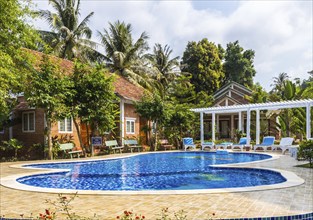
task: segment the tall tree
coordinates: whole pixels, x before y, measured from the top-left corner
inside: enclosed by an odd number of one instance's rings
[[[21,48],[24,47],[31,48],[35,48],[35,44],[39,39],[35,31],[25,21],[27,16],[31,15],[31,11],[29,9],[29,4],[26,2],[15,0],[0,0],[0,7],[1,11],[0,16],[0,85],[0,125],[2,128],[2,122],[8,118],[11,111],[14,106],[14,102],[15,98],[12,94],[21,92],[24,84],[24,80],[27,78],[28,70],[26,59],[27,57],[25,53]]]
[[[109,29],[104,29],[102,33],[98,31],[100,38],[102,44],[105,50],[105,55],[104,55],[107,65],[112,72],[116,72],[120,75],[124,76],[130,81],[144,86],[148,86],[147,82],[148,78],[146,74],[146,69],[143,62],[141,58],[148,49],[148,44],[147,42],[148,36],[146,32],[143,32],[138,39],[134,42],[132,35],[132,28],[131,24],[127,24],[123,22],[118,21],[113,24],[109,23]]]
[[[179,69],[179,60],[178,62],[179,57],[178,56],[173,58],[171,58],[172,51],[168,45],[165,45],[163,48],[162,45],[157,43],[154,47],[153,49],[153,53],[149,54],[146,55],[146,57],[150,62],[152,66],[153,70],[153,74],[152,76],[155,80],[161,84],[159,87],[159,92],[160,96],[164,99],[164,98],[168,93],[170,86],[174,81],[178,75]]]
[[[286,81],[290,78],[287,73],[283,72],[282,73],[278,73],[280,74],[276,77],[273,77],[273,84],[270,85],[274,87],[272,90],[274,92],[281,93],[284,88],[284,85]]]
[[[67,104],[71,110],[71,117],[78,120],[74,120],[74,124],[78,133],[81,148],[85,151],[82,141],[80,126],[81,123],[85,123],[87,128],[91,127],[93,134],[97,133],[102,134],[107,131],[111,131],[115,127],[116,109],[116,98],[114,91],[113,82],[114,78],[108,75],[106,70],[99,66],[93,67],[79,62],[75,62],[74,72],[71,78],[73,84],[72,91],[73,96],[69,96],[68,99]]]
[[[74,58],[78,58],[85,61],[96,58],[96,55],[100,56],[100,53],[94,50],[96,44],[90,40],[92,33],[91,29],[88,26],[89,19],[93,16],[93,12],[89,13],[79,24],[80,6],[80,0],[49,0],[49,2],[55,10],[56,14],[48,10],[40,10],[39,15],[47,21],[51,29],[51,32],[47,31],[41,31],[42,36],[43,40],[45,40],[47,44],[51,46],[54,52],[57,56],[71,60]]]
[[[190,73],[191,77],[190,82],[194,85],[196,94],[202,91],[209,95],[215,92],[221,85],[221,81],[224,77],[223,68],[222,70],[221,54],[219,49],[214,43],[210,42],[205,38],[198,42],[188,42],[187,46],[183,54],[182,61],[182,71]]]
[[[253,77],[255,76],[256,72],[253,64],[255,53],[253,50],[245,50],[239,45],[239,41],[234,41],[236,42],[231,42],[227,44],[227,46],[225,54],[225,61],[223,65],[225,73],[225,78],[224,83],[226,83],[230,81],[234,81],[240,84],[247,86],[251,88],[253,84]]]
[[[47,138],[48,142],[48,155],[49,159],[53,159],[51,133],[51,128],[53,123],[57,121],[60,117],[64,117],[68,113],[68,109],[65,103],[66,98],[72,95],[70,90],[71,84],[68,77],[61,71],[58,64],[46,55],[44,55],[41,62],[39,70],[34,70],[27,87],[25,91],[25,96],[27,101],[30,106],[44,109],[45,115],[45,119],[47,126],[45,134]]]
[[[164,103],[161,99],[157,94],[146,94],[140,101],[135,103],[136,112],[141,116],[155,123],[155,137],[154,150],[157,150],[157,146],[159,134],[159,130],[166,117],[165,107]]]

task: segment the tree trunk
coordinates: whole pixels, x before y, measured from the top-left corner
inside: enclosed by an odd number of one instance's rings
[[[155,144],[154,151],[156,151],[158,146],[158,124],[159,123],[155,122]]]
[[[47,124],[47,130],[46,132],[48,133],[46,133],[48,141],[48,159],[53,160],[53,146],[51,136],[51,124],[52,126],[51,120],[50,118],[46,118]]]
[[[86,158],[86,151],[84,146],[83,145],[82,137],[81,133],[81,129],[79,124],[73,115],[72,116],[74,123],[77,133],[79,141],[80,147],[82,149],[83,153],[85,156]]]

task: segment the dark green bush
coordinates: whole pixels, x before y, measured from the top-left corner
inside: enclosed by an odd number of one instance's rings
[[[299,160],[300,159],[308,160],[310,164],[310,167],[313,167],[313,140],[309,140],[301,142],[299,146],[299,151],[297,156]]]

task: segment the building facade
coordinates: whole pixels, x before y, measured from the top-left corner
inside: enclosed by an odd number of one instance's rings
[[[34,144],[46,144],[45,133],[46,124],[43,109],[33,108],[29,107],[23,95],[18,97],[18,104],[12,113],[11,118],[12,123],[10,127],[2,128],[0,131],[0,141],[8,140],[14,138],[22,142],[26,146],[30,146]],[[143,138],[144,133],[141,132],[141,128],[147,120],[142,119],[135,111],[134,102],[140,100],[144,93],[144,89],[141,87],[131,83],[121,76],[117,76],[113,84],[119,101],[119,113],[120,111],[119,121],[117,125],[117,131],[114,132],[119,139],[120,144],[124,138]],[[51,134],[52,137],[57,137],[60,139],[66,139],[71,140],[79,149],[79,141],[76,129],[73,122],[74,119],[70,118],[65,118],[58,121],[52,125]],[[61,68],[66,69],[66,73],[69,74],[73,69],[74,64],[70,61],[51,56],[55,60],[59,63]],[[84,145],[88,144],[88,138],[86,126],[81,125],[81,131]],[[32,53],[36,59],[36,61],[41,60],[42,54],[41,52],[27,50]]]

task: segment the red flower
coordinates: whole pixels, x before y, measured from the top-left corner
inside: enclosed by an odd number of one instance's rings
[[[145,219],[145,216],[142,216],[142,219]]]
[[[124,211],[124,214],[128,214],[128,211]]]
[[[135,219],[140,219],[140,217],[138,216],[136,216]]]
[[[212,213],[213,216],[215,216],[215,213]]]
[[[50,211],[47,209],[45,209],[45,213],[48,215],[50,215]]]
[[[116,219],[120,219],[120,216],[116,216]]]
[[[130,211],[127,213],[131,215],[133,213]]]

